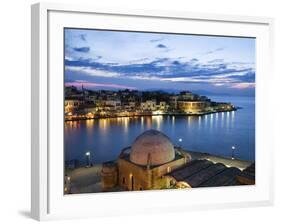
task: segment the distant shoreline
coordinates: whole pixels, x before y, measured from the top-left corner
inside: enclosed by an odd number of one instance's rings
[[[207,112],[193,113],[166,113],[154,114],[150,112],[149,112],[150,114],[144,112],[143,114],[124,115],[116,116],[106,116],[88,117],[80,117],[69,119],[65,119],[65,122],[73,121],[92,120],[102,119],[111,118],[118,118],[131,117],[156,116],[202,116],[210,114],[228,112],[237,111],[238,109],[242,109],[241,107],[237,107],[229,110],[210,111]]]

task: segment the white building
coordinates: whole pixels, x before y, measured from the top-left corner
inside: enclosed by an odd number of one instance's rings
[[[157,109],[157,110],[164,111],[168,109],[168,104],[167,106],[166,102],[162,101],[160,102],[158,102],[160,103],[156,105]]]
[[[145,102],[142,102],[141,105],[141,110],[146,111],[154,111],[158,110],[160,111],[164,111],[168,109],[168,106],[166,102],[164,101],[159,102],[159,104],[157,104],[155,100],[149,100]]]
[[[146,102],[142,102],[141,105],[141,110],[146,111],[152,111],[157,109],[156,105],[156,101],[154,100],[147,100]]]
[[[105,102],[105,106],[108,108],[110,108],[114,110],[120,110],[121,108],[121,101],[119,100],[106,100]]]
[[[129,103],[124,103],[122,106],[123,109],[128,110],[136,110],[136,102],[127,102]]]

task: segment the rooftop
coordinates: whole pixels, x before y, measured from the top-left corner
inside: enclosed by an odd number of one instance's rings
[[[207,187],[226,186],[230,186],[241,185],[241,182],[238,181],[237,176],[239,176],[244,172],[235,167],[228,167],[221,163],[215,163],[210,161],[206,159],[196,159],[186,164],[182,167],[169,173],[168,175],[174,178],[178,181],[183,181],[190,185],[192,188],[197,187]]]
[[[174,147],[170,139],[166,135],[159,131],[151,129],[142,133],[142,134],[137,137],[132,145],[131,149],[130,158],[131,162],[140,165],[158,165],[166,163],[171,161],[175,159],[175,152]]]

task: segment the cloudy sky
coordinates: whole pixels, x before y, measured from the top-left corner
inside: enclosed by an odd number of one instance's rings
[[[144,90],[165,90],[169,91],[190,90],[198,93],[203,92],[222,94],[243,95],[254,95],[255,85],[255,39],[249,38],[223,37],[191,35],[168,34],[133,32],[106,31],[96,30],[72,29],[65,29],[65,85],[74,85],[79,87],[83,86],[90,89],[111,89],[115,90],[124,88]]]

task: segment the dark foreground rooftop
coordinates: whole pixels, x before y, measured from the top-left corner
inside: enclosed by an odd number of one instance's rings
[[[254,165],[252,165],[244,171],[239,170],[238,168],[232,167],[228,167],[221,163],[215,163],[205,159],[199,159],[191,161],[184,166],[168,174],[174,178],[178,181],[184,181],[193,188],[196,187],[205,187],[228,186],[233,186],[247,184],[254,184],[255,180],[254,169],[253,170]],[[239,177],[243,176],[243,182]],[[250,177],[252,181],[247,181]]]

